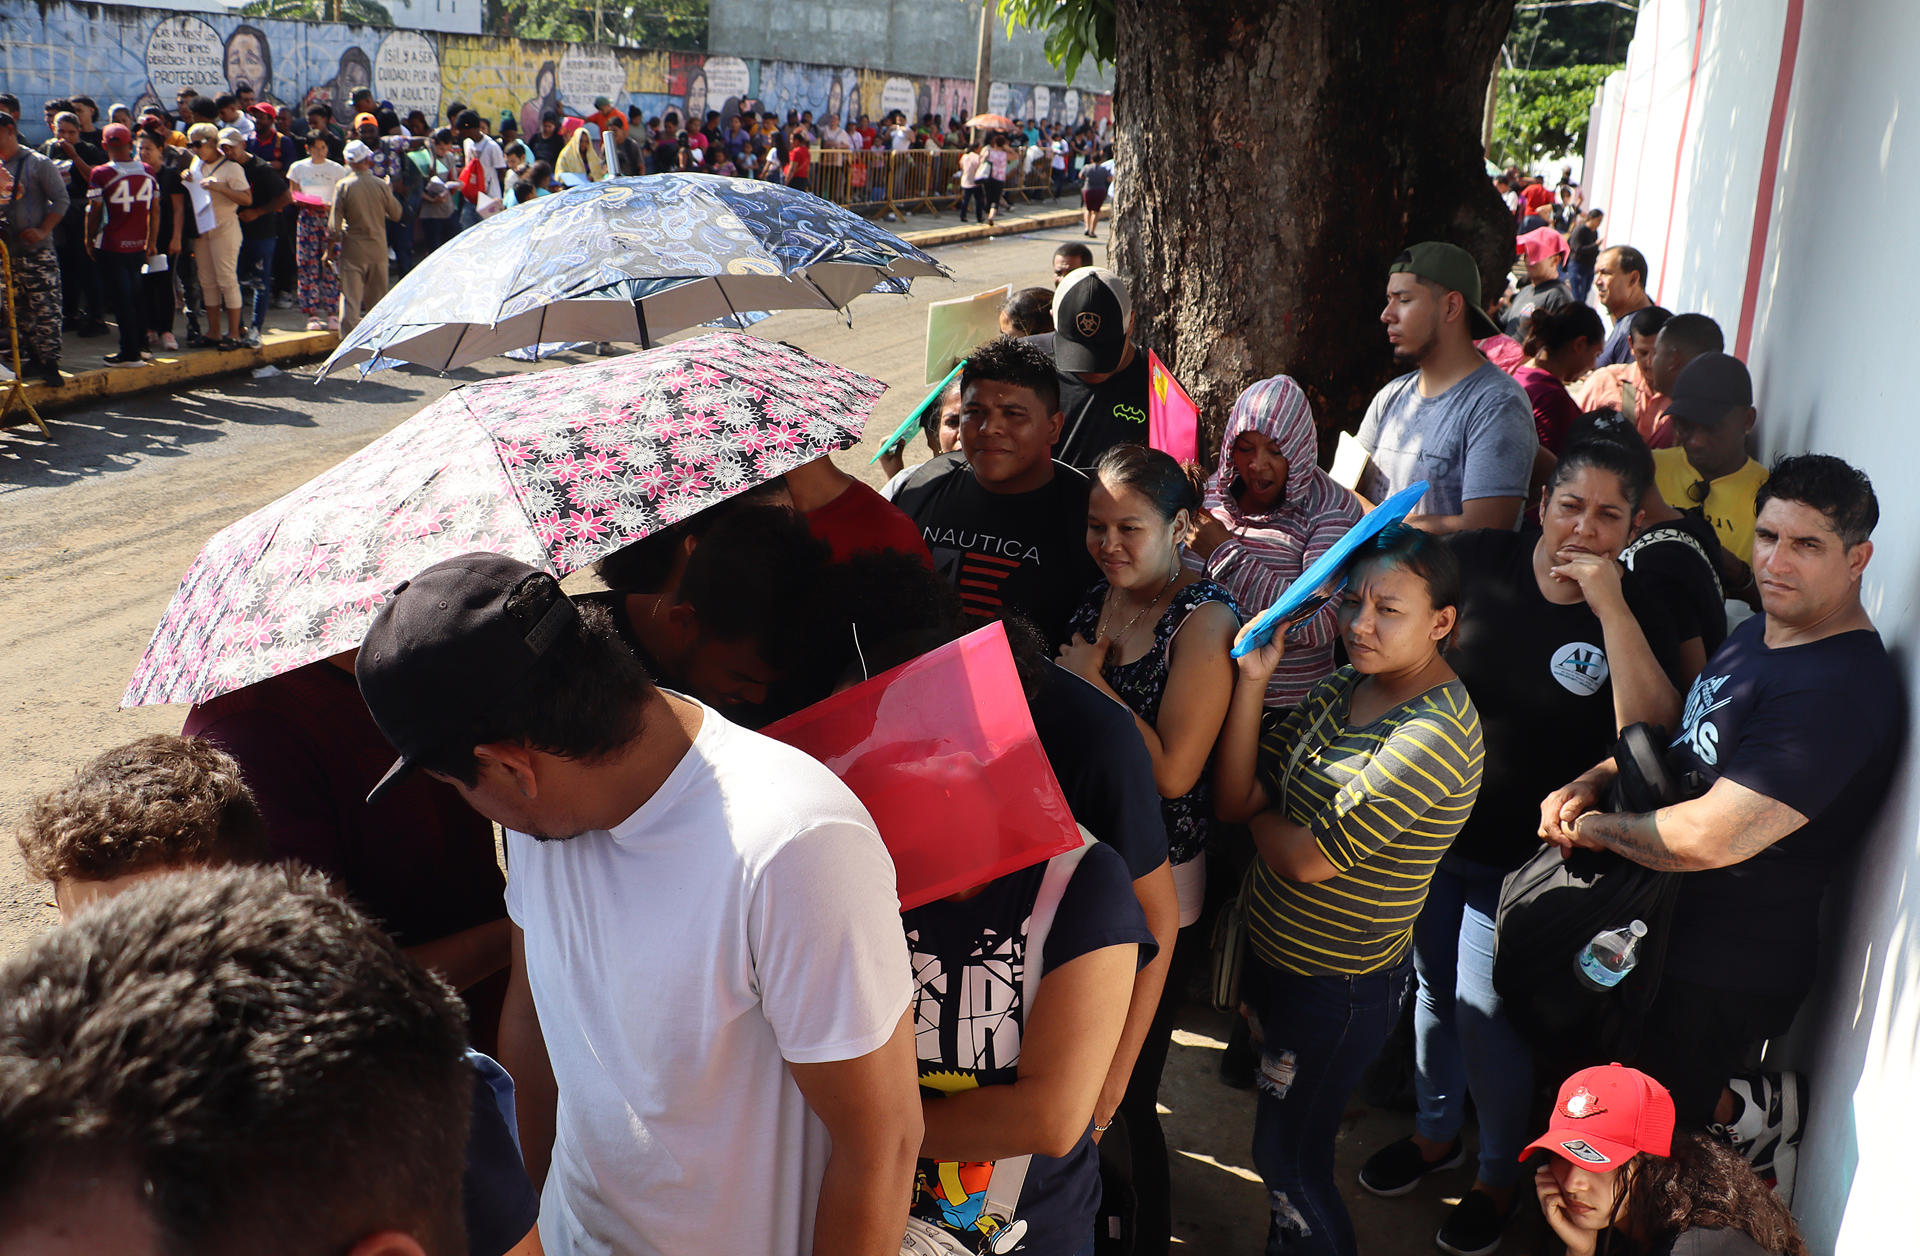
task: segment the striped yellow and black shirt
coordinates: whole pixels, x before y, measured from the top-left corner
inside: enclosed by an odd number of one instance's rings
[[[1290,882],[1259,862],[1248,932],[1256,955],[1269,964],[1304,975],[1359,975],[1391,967],[1405,955],[1434,870],[1470,814],[1481,781],[1483,750],[1479,717],[1460,680],[1436,687],[1363,727],[1350,725],[1350,696],[1361,675],[1346,666],[1319,683],[1285,719],[1262,736],[1258,772],[1275,808],[1310,831],[1337,875],[1312,885]],[[1301,751],[1284,799],[1281,786],[1297,745]]]

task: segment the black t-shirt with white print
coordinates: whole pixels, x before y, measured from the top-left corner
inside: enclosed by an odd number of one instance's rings
[[[1720,646],[1727,634],[1724,594],[1716,567],[1720,544],[1711,525],[1698,515],[1687,511],[1674,520],[1659,522],[1643,530],[1621,555],[1622,562],[1670,612],[1677,641],[1700,638],[1708,657]]]
[[[913,1021],[922,1090],[946,1095],[1016,1081],[1025,1011],[1023,994],[1028,928],[1047,865],[1043,863],[1000,877],[971,899],[934,901],[903,913],[914,976]],[[1045,940],[1041,976],[1083,955],[1114,945],[1137,945],[1140,966],[1150,961],[1158,950],[1134,894],[1124,860],[1115,849],[1096,843],[1085,850],[1063,893]],[[1024,1237],[1009,1251],[1037,1255],[1076,1252],[1090,1234],[1099,1194],[1098,1154],[1088,1130],[1065,1158],[1032,1156],[1013,1216],[1026,1225]],[[948,1230],[971,1251],[986,1237],[979,1223],[995,1164],[921,1161],[916,1178],[912,1214]]]
[[[1807,824],[1741,863],[1683,876],[1666,963],[1668,973],[1714,988],[1789,994],[1809,989],[1816,969],[1819,901],[1835,867],[1852,851],[1885,795],[1896,761],[1904,718],[1901,681],[1879,636],[1871,630],[1848,631],[1810,643],[1775,649],[1765,643],[1766,616],[1756,615],[1735,629],[1708,662],[1687,695],[1681,727],[1666,756],[1669,771],[1707,788],[1723,777],[1806,815]]]
[[[1617,739],[1608,660],[1600,621],[1584,601],[1565,605],[1549,602],[1540,592],[1531,564],[1539,528],[1518,531],[1480,530],[1448,538],[1462,568],[1463,586],[1455,643],[1446,657],[1470,693],[1480,716],[1485,749],[1484,777],[1472,813],[1449,853],[1483,864],[1513,870],[1539,850],[1539,801],[1610,754]],[[1671,677],[1677,669],[1677,646],[1669,616],[1632,573],[1622,573],[1623,591],[1657,661]]]
[[[1072,468],[1056,461],[1052,481],[1030,492],[998,495],[980,487],[962,454],[942,454],[921,465],[896,492],[893,502],[918,525],[931,552],[936,570],[957,587],[968,616],[984,623],[1010,608],[1026,614],[1054,646],[1064,642],[1068,620],[1098,574],[1086,544],[1089,480]]]

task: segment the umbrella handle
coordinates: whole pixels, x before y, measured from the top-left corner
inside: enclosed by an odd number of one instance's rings
[[[643,351],[652,349],[652,345],[642,298],[636,298],[633,302],[639,336]]]

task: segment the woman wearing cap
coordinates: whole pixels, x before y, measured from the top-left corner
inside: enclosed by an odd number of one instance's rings
[[[194,157],[185,180],[193,200],[200,233],[194,240],[196,266],[206,300],[207,331],[211,334],[221,327],[212,300],[217,295],[226,312],[227,330],[214,344],[222,350],[241,348],[241,293],[236,271],[241,238],[238,209],[251,203],[252,195],[244,169],[244,144],[238,130],[220,130],[208,123],[198,123],[189,129],[188,138]]]
[[[1219,819],[1248,822],[1257,853],[1247,915],[1249,948],[1242,999],[1262,1048],[1253,1153],[1271,1205],[1267,1252],[1299,1256],[1354,1256],[1356,1236],[1334,1178],[1334,1145],[1349,1095],[1396,1019],[1408,985],[1413,929],[1437,861],[1463,825],[1479,792],[1483,758],[1479,717],[1467,690],[1440,651],[1457,624],[1461,572],[1449,546],[1431,534],[1396,524],[1359,548],[1338,611],[1350,662],[1316,685],[1282,723],[1262,736],[1266,692],[1285,647],[1281,636],[1243,656],[1214,760],[1215,808]]]
[[[1605,1234],[1607,1251],[1652,1256],[1807,1256],[1808,1250],[1785,1203],[1736,1152],[1698,1131],[1675,1132],[1674,1106],[1669,1093],[1647,1074],[1615,1064],[1577,1072],[1562,1085],[1547,1132],[1525,1149],[1549,1151],[1551,1157],[1535,1171],[1535,1186],[1543,1214],[1569,1256],[1594,1256]]]
[[[1268,607],[1362,517],[1354,497],[1317,466],[1317,431],[1305,392],[1289,377],[1278,376],[1251,384],[1235,402],[1215,470],[1206,487],[1203,508],[1187,541],[1186,562],[1226,588],[1250,614]],[[1339,632],[1336,604],[1329,602],[1321,610],[1288,629],[1285,654],[1269,683],[1265,704],[1272,709],[1291,708],[1333,670],[1333,644]]]

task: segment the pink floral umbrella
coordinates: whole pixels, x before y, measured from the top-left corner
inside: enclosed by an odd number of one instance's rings
[[[478,549],[504,553],[560,576],[829,451],[853,446],[885,384],[750,334],[726,331],[619,358],[459,387],[316,479],[218,532],[191,565],[134,673],[122,706],[199,702],[356,647],[391,588],[437,561]]]

